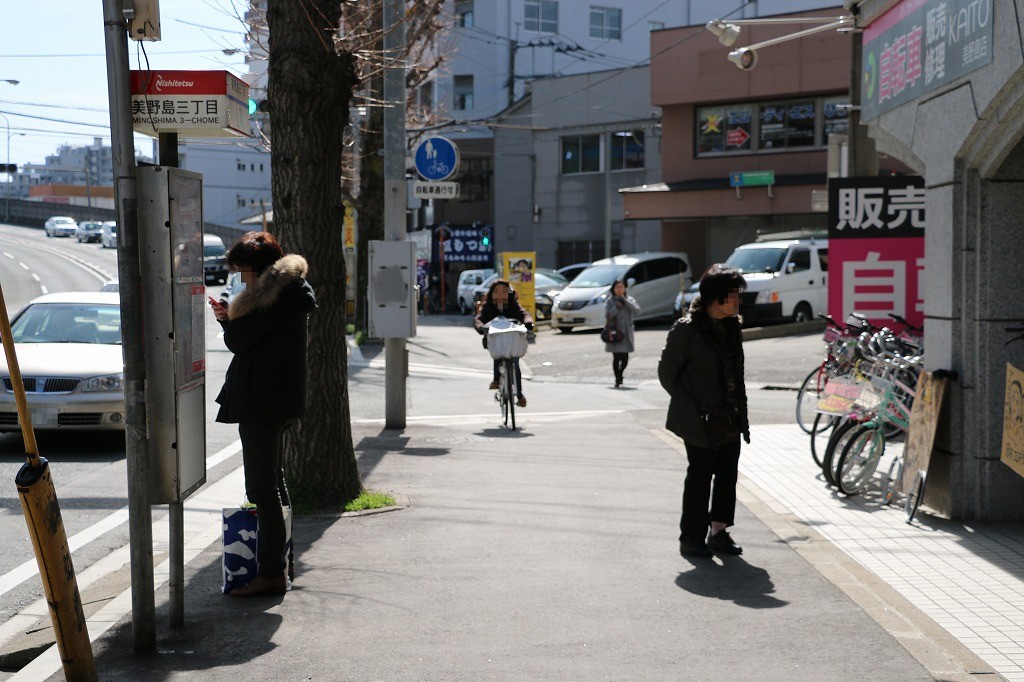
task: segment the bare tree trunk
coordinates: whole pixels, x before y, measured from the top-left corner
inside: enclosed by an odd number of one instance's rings
[[[345,303],[345,268],[342,245],[343,208],[341,187],[343,131],[348,122],[350,101],[357,83],[354,55],[336,50],[335,39],[342,11],[339,0],[270,0],[267,15],[269,34],[269,109],[272,126],[272,169],[274,229],[285,250],[305,256],[309,263],[309,280],[317,295],[319,309],[310,317],[308,354],[309,406],[306,417],[285,435],[284,464],[294,503],[301,509],[334,510],[358,496],[362,489],[356,464],[351,428],[348,390]]]

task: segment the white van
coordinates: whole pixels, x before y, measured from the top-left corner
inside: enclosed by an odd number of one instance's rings
[[[457,303],[462,314],[466,314],[474,309],[474,289],[485,281],[488,277],[494,273],[494,269],[473,269],[461,272],[459,278],[457,285]]]
[[[827,299],[828,239],[798,238],[755,242],[738,247],[725,263],[740,271],[747,283],[747,290],[742,294],[740,312],[745,324],[767,321],[791,320],[796,322],[812,320],[817,313],[827,312],[828,303]]]
[[[105,221],[102,225],[102,230],[100,240],[102,248],[117,248],[117,223],[114,221]]]
[[[686,253],[648,252],[621,255],[596,261],[580,273],[555,297],[552,312],[552,326],[565,333],[578,326],[603,326],[605,322],[605,305],[614,282],[621,279],[626,282],[629,295],[635,298],[642,310],[634,319],[672,317],[674,297],[679,290],[690,285],[690,266]]]

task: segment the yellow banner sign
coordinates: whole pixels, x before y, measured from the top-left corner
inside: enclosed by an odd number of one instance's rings
[[[930,372],[922,371],[916,385],[916,393],[911,412],[908,433],[905,446],[905,464],[903,474],[903,491],[909,491],[918,470],[926,473],[929,465],[948,380],[944,378],[935,378]]]
[[[501,257],[501,265],[503,277],[509,281],[518,298],[520,304],[534,319],[536,315],[535,286],[536,251],[528,252],[505,252]]]
[[[1000,460],[1020,475],[1024,477],[1024,372],[1008,363],[1006,367],[1003,432],[1001,455]]]

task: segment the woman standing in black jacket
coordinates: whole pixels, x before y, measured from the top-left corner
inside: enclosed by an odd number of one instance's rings
[[[282,504],[289,504],[281,462],[281,437],[287,423],[305,415],[307,374],[306,353],[308,315],[316,306],[314,292],[305,279],[308,269],[305,259],[297,255],[286,255],[273,236],[265,232],[248,232],[227,253],[228,266],[239,273],[246,288],[226,307],[211,300],[215,315],[223,327],[225,344],[234,356],[226,373],[224,385],[216,400],[220,405],[217,422],[239,424],[247,498],[256,506],[259,532],[257,577],[247,585],[229,592],[234,597],[249,597],[285,593],[287,586],[285,549],[286,535]]]
[[[689,314],[675,323],[668,335],[658,368],[660,383],[671,396],[666,428],[683,439],[687,451],[688,465],[684,487],[680,525],[680,554],[710,558],[714,552],[738,555],[743,549],[733,541],[726,529],[733,525],[741,438],[750,443],[741,331],[738,319],[740,293],[747,285],[740,272],[716,263],[706,271],[700,281],[700,295],[692,302]]]

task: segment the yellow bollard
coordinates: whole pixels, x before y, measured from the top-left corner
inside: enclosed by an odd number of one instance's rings
[[[0,284],[0,333],[15,394],[26,452],[26,462],[19,471],[15,480],[35,553],[66,679],[70,682],[91,682],[97,680],[92,650],[74,568],[58,501],[47,461],[39,455],[14,344],[2,288]]]

